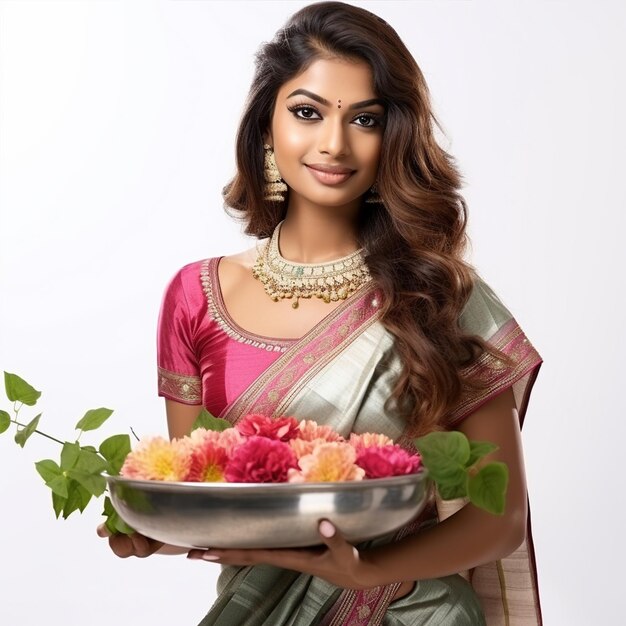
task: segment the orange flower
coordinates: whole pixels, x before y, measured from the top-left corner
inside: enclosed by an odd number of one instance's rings
[[[190,458],[190,467],[184,480],[195,482],[225,482],[224,471],[229,458],[224,448],[207,438],[202,444],[198,445],[192,452]]]
[[[161,436],[145,438],[140,441],[135,449],[128,454],[119,474],[129,478],[149,480],[182,481],[188,472],[190,464],[189,444],[185,441],[176,439],[170,442]]]
[[[326,482],[356,480],[361,480],[366,472],[361,468],[355,465],[356,455],[355,449],[349,444],[344,442],[325,442],[316,446],[312,453],[301,457],[298,462],[301,471],[293,469],[289,470],[288,477],[288,482]]]

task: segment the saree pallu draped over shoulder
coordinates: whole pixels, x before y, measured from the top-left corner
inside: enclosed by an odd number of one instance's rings
[[[400,583],[360,591],[342,589],[316,577],[267,565],[222,567],[217,586],[218,598],[198,626],[400,626],[405,625],[454,626],[537,626],[542,624],[529,512],[526,541],[507,558],[446,577],[417,581],[412,592],[392,602]],[[385,434],[413,452],[413,441],[407,435],[404,421],[397,412],[383,408],[402,366],[394,347],[394,337],[379,323],[377,303],[382,295],[372,284],[364,286],[285,352],[219,414],[234,425],[246,414],[289,415],[330,425],[346,438],[350,433],[377,432]],[[465,393],[450,417],[451,427],[504,389],[513,387],[521,428],[531,391],[542,360],[509,311],[485,282],[477,276],[473,291],[459,321],[465,331],[479,335],[513,358],[514,365],[505,367],[486,353],[472,366],[490,385],[482,393]],[[466,503],[462,501],[442,502],[433,496],[418,518],[397,532],[358,545],[359,549],[394,541],[444,519]]]

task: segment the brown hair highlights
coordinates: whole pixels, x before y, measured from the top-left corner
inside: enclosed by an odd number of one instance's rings
[[[264,43],[255,56],[256,70],[238,130],[236,146],[237,174],[222,190],[228,214],[244,222],[246,234],[261,238],[268,237],[285,214],[287,204],[263,199],[263,132],[269,127],[276,96],[282,84],[301,73],[316,59],[334,57],[366,61],[372,69],[376,94],[384,100],[386,112],[377,187],[384,206],[363,204],[358,219],[359,242],[365,249],[369,271],[383,292],[380,322],[395,336],[395,345],[404,365],[387,402],[396,401],[396,407],[406,416],[412,436],[446,427],[446,416],[459,400],[464,387],[483,388],[483,383],[463,371],[485,351],[507,363],[508,358],[477,336],[463,334],[457,322],[470,295],[476,270],[462,259],[466,246],[467,205],[459,192],[462,179],[451,156],[439,146],[433,134],[434,125],[441,127],[433,112],[426,83],[418,65],[394,29],[381,18],[363,8],[333,1],[313,3],[296,12],[270,42]]]

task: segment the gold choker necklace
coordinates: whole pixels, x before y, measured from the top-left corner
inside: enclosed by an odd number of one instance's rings
[[[371,279],[363,254],[364,249],[361,248],[347,256],[325,263],[315,264],[291,262],[280,255],[278,242],[282,220],[274,230],[269,241],[258,255],[252,270],[253,276],[262,282],[266,293],[276,302],[284,298],[296,298],[291,307],[298,308],[299,298],[310,298],[314,296],[323,299],[327,303],[347,298]]]

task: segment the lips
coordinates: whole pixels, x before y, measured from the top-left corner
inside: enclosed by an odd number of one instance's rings
[[[335,174],[349,174],[355,171],[349,168],[337,165],[333,165],[317,163],[307,164],[307,167],[320,171]]]
[[[327,185],[334,185],[342,183],[349,179],[350,177],[355,171],[347,168],[339,167],[332,168],[334,167],[325,166],[324,170],[318,168],[322,167],[318,164],[311,165],[306,165],[309,172],[320,182]]]

